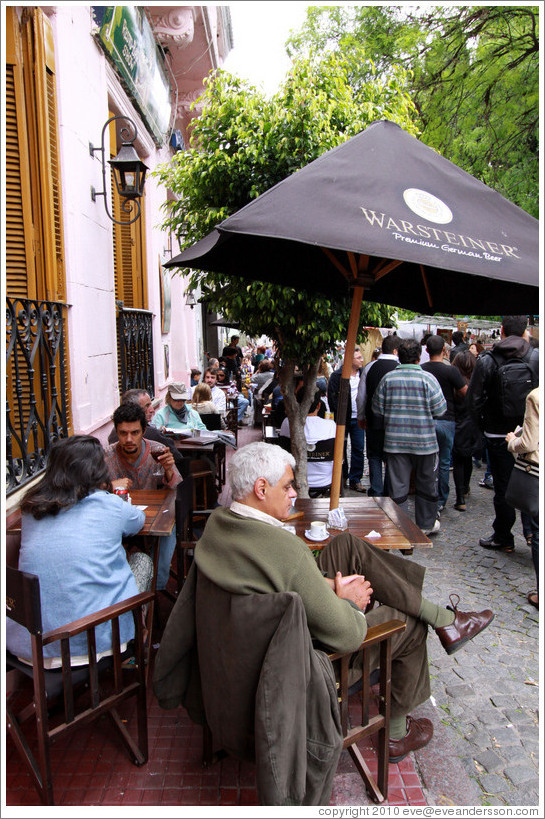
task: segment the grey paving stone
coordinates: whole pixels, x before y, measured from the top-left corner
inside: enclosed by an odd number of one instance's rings
[[[483,730],[466,734],[467,741],[475,748],[480,749],[486,749],[495,747],[495,743],[490,733],[490,732]]]
[[[491,795],[505,793],[511,790],[513,786],[507,778],[496,774],[486,774],[479,778],[480,785],[486,793]]]
[[[530,806],[537,806],[539,803],[539,794],[537,790],[521,787],[511,792],[509,804],[511,805]]]
[[[506,760],[493,751],[485,751],[482,753],[477,754],[474,761],[484,768],[489,773],[499,770],[504,768]]]
[[[489,731],[496,731],[506,727],[511,723],[505,717],[501,710],[489,707],[488,708],[486,702],[479,711],[478,714],[478,719],[482,724],[486,726]]]
[[[504,774],[506,775],[513,785],[517,787],[529,781],[533,780],[535,773],[524,765],[520,765],[518,766],[510,766],[504,769]]]
[[[505,727],[503,728],[494,728],[491,732],[495,744],[498,748],[521,744],[517,732],[510,727]]]
[[[508,723],[514,725],[519,730],[525,729],[530,731],[533,727],[537,727],[537,723],[532,714],[528,709],[505,709],[503,712]]]
[[[483,806],[504,806],[508,804],[505,799],[502,799],[501,797],[488,795],[483,797]]]
[[[447,695],[455,698],[460,697],[473,697],[475,693],[474,689],[471,685],[463,684],[448,684],[446,690]]]
[[[537,764],[540,748],[539,740],[532,736],[527,736],[524,732],[521,735],[521,743],[528,755],[529,753]]]
[[[520,748],[513,748],[505,749],[506,767],[521,765],[528,769],[529,773],[535,774],[537,770],[537,760],[531,757],[528,757],[528,750],[521,745]]]
[[[493,693],[490,698],[491,703],[497,708],[516,707],[516,703],[512,695],[504,694],[497,694]]]

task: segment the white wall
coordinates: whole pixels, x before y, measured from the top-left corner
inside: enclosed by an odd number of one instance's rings
[[[136,120],[141,136],[138,143],[139,155],[149,168],[146,184],[146,221],[148,308],[153,312],[154,356],[156,395],[163,396],[166,389],[163,348],[166,342],[170,347],[170,380],[189,380],[189,370],[198,359],[197,335],[194,312],[185,307],[184,284],[179,276],[172,277],[172,317],[170,334],[161,335],[161,314],[159,262],[167,245],[167,237],[158,227],[162,217],[160,206],[167,194],[149,172],[160,162],[170,157],[169,147],[157,150],[91,33],[90,6],[61,4],[48,12],[54,28],[59,109],[62,187],[63,202],[67,299],[71,306],[68,313],[73,424],[75,432],[92,432],[104,440],[109,430],[111,415],[118,403],[116,322],[113,259],[113,224],[106,215],[102,196],[93,202],[90,195],[90,186],[102,191],[102,173],[98,153],[92,158],[89,153],[89,143],[99,147],[102,128],[108,117],[109,101],[119,105],[121,111]]]

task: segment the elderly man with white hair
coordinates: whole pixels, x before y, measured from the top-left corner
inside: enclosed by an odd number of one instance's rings
[[[425,569],[409,560],[389,554],[346,532],[336,535],[322,551],[317,562],[307,544],[283,527],[297,493],[294,488],[294,458],[280,447],[259,442],[240,448],[230,459],[228,478],[233,500],[230,508],[220,507],[214,510],[195,549],[195,561],[199,571],[214,584],[232,594],[263,594],[286,591],[298,593],[303,603],[311,636],[330,649],[343,652],[354,651],[364,639],[368,627],[397,617],[406,623],[406,630],[393,638],[391,726],[389,749],[390,761],[399,761],[410,752],[427,744],[433,736],[433,725],[429,720],[412,718],[408,712],[429,698],[430,690],[426,644],[429,625],[434,629],[447,653],[451,655],[490,624],[494,616],[491,611],[465,613],[456,608],[442,608],[421,596]],[[365,613],[372,595],[381,605]]]

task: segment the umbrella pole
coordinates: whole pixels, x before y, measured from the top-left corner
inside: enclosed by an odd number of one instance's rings
[[[334,459],[330,499],[330,510],[338,508],[342,475],[342,468],[347,408],[350,392],[350,378],[360,316],[364,289],[362,285],[356,284],[353,289],[353,294],[350,318],[345,348],[337,409],[337,424],[334,451]]]

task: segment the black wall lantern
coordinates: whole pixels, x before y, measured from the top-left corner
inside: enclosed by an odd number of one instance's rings
[[[117,115],[110,118],[103,127],[101,139],[101,147],[94,147],[90,142],[89,149],[91,157],[97,151],[101,152],[102,162],[103,191],[98,192],[91,186],[91,197],[94,202],[98,196],[104,196],[105,209],[110,220],[117,224],[126,225],[132,224],[140,217],[141,211],[139,199],[143,194],[145,178],[147,167],[139,158],[133,144],[137,136],[137,129],[135,124],[129,117]],[[116,157],[108,162],[112,166],[114,179],[117,191],[122,200],[122,210],[128,214],[133,213],[133,201],[137,209],[136,215],[128,221],[120,221],[114,218],[109,210],[106,193],[106,171],[104,138],[107,128],[115,120],[122,120],[130,125],[121,127],[119,132],[122,139],[122,146]]]

